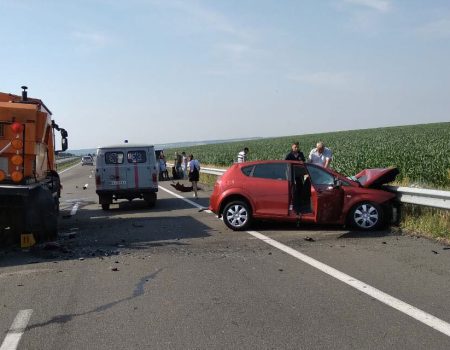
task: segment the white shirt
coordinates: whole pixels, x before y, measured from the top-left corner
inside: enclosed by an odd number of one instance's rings
[[[242,151],[238,153],[237,160],[238,163],[242,163],[246,161],[246,155],[245,151]]]
[[[329,148],[325,147],[321,155],[319,153],[316,148],[312,149],[309,155],[309,159],[311,163],[319,165],[323,167],[324,167],[327,159],[332,160],[332,152]]]

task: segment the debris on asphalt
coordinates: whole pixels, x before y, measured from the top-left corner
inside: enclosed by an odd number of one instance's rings
[[[79,258],[80,261],[83,261],[86,260],[82,257]]]
[[[437,251],[433,250],[431,251],[435,254],[439,254]]]
[[[316,242],[314,241],[316,240],[311,237],[308,236],[304,238],[305,241],[314,242]]]
[[[387,244],[387,242],[385,241],[383,241],[382,244]]]
[[[120,270],[116,267],[112,267],[111,270],[114,271],[118,271]]]
[[[278,269],[278,271],[283,272],[285,270],[281,269]]]
[[[450,250],[450,247],[443,247],[443,250]]]
[[[268,255],[272,255],[272,252],[269,252]]]

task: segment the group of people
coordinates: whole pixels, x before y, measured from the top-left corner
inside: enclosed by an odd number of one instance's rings
[[[199,181],[200,163],[191,153],[188,157],[185,152],[180,153],[175,152],[174,162],[174,166],[172,168],[172,175],[173,179],[188,179],[192,184],[195,199],[199,197],[197,192],[198,188],[197,183]],[[162,150],[159,155],[159,176],[160,180],[169,180],[169,174],[167,169],[167,165],[166,158]]]
[[[332,153],[331,149],[327,148],[322,141],[321,141],[316,144],[316,148],[314,148],[309,152],[308,162],[319,165],[323,167],[328,168],[332,160]],[[285,160],[301,161],[306,162],[306,159],[303,153],[299,147],[299,142],[296,141],[291,144],[291,151],[286,155]],[[242,163],[247,161],[247,156],[250,148],[246,147],[238,153],[237,160],[238,163]]]

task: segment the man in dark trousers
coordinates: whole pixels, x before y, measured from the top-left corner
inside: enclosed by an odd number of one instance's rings
[[[299,146],[299,142],[293,142],[291,147],[292,149],[292,151],[287,154],[285,160],[292,160],[301,161],[305,162],[305,158],[304,154],[300,151]]]

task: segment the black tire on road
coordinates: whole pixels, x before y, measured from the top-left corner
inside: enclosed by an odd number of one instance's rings
[[[348,220],[351,226],[356,229],[367,231],[374,230],[379,228],[384,225],[384,213],[380,205],[372,202],[362,202],[357,204],[351,209],[349,213]]]
[[[145,194],[144,195],[144,199],[149,207],[154,207],[156,203],[157,199],[157,197],[156,193],[147,193]]]
[[[110,204],[108,203],[103,203],[101,204],[102,210],[107,211],[109,210],[110,206]]]
[[[235,200],[237,201],[232,201],[226,204],[222,212],[223,220],[227,227],[235,231],[242,231],[247,229],[250,225],[252,221],[252,215],[250,207],[245,201]]]

